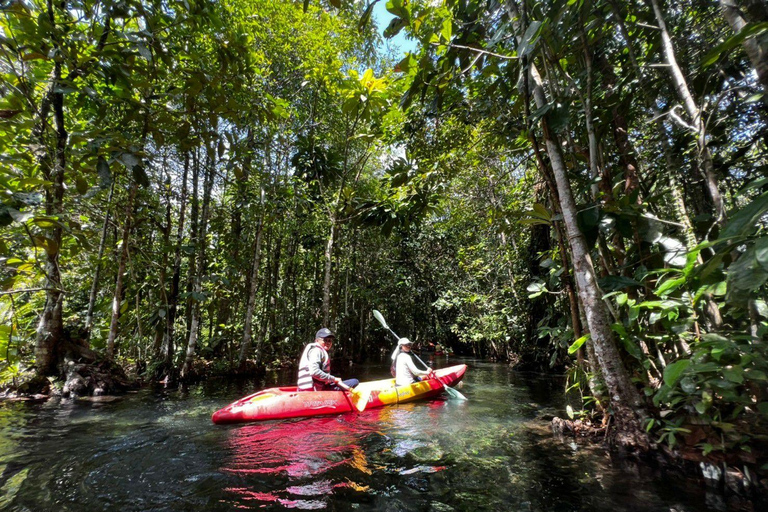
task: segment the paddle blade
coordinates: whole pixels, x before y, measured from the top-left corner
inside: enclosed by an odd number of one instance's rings
[[[463,400],[467,400],[467,398],[462,394],[458,391],[448,386],[444,385],[445,390],[451,398],[453,398]]]
[[[356,407],[359,412],[363,412],[367,406],[371,395],[371,388],[365,389],[359,392],[356,399]]]
[[[374,317],[375,317],[380,324],[386,329],[388,329],[388,326],[383,316],[379,311],[374,309],[373,312]]]

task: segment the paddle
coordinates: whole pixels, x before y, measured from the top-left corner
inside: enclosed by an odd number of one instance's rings
[[[347,391],[352,395],[356,397],[355,404],[350,399],[350,405],[351,405],[360,412],[364,411],[369,399],[371,392],[371,388],[365,389],[361,392],[347,385],[340,381],[337,384],[338,386]]]
[[[434,377],[442,386],[445,391],[453,398],[465,400],[467,399],[464,395],[447,385],[435,375]],[[373,315],[382,326],[386,329],[399,341],[400,338],[387,324],[382,314],[377,310],[373,310]],[[413,356],[427,368],[429,367],[416,355],[412,353]]]

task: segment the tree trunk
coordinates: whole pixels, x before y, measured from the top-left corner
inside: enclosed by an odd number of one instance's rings
[[[192,186],[190,240],[195,247],[188,259],[188,270],[185,288],[187,295],[185,306],[185,312],[187,332],[185,337],[188,339],[190,335],[189,330],[191,323],[193,305],[192,294],[195,276],[195,270],[197,266],[197,247],[196,245],[199,241],[200,224],[199,219],[199,186],[200,164],[197,147],[192,154],[193,162],[193,182]]]
[[[166,318],[168,314],[168,296],[166,288],[167,271],[168,263],[168,250],[170,243],[170,235],[172,227],[172,218],[171,181],[170,174],[168,174],[165,184],[166,207],[165,218],[165,223],[162,230],[162,260],[160,266],[158,278],[158,286],[160,295],[165,313]],[[155,338],[153,344],[152,354],[155,360],[159,359],[165,330],[165,324],[164,317],[158,317],[155,329]]]
[[[112,304],[112,313],[108,337],[106,345],[106,357],[111,360],[114,359],[115,351],[115,342],[117,335],[118,323],[120,315],[121,303],[123,292],[123,282],[127,264],[129,235],[132,227],[132,221],[135,198],[138,190],[138,185],[135,180],[132,180],[127,204],[125,212],[125,220],[122,237],[116,284]]]
[[[89,302],[86,317],[86,333],[87,339],[90,339],[93,321],[93,316],[100,277],[101,267],[101,263],[105,249],[111,210],[115,179],[113,179],[107,201],[107,211],[106,209],[100,240],[94,276],[89,296]]]
[[[664,17],[657,0],[650,0],[661,34],[663,52],[667,61],[667,68],[677,93],[682,101],[691,124],[689,126],[696,137],[701,169],[707,189],[715,210],[716,223],[722,224],[726,219],[724,203],[715,174],[713,161],[706,142],[706,128],[701,112],[688,87],[687,82],[677,62],[671,38],[667,29]]]
[[[762,85],[766,94],[768,94],[768,38],[759,35],[746,38],[743,42],[744,49],[756,72],[758,79]],[[720,4],[722,8],[724,17],[735,33],[738,34],[747,25],[749,18],[749,8],[744,12],[740,9],[737,0],[720,0]],[[764,12],[764,16],[760,16],[754,21],[765,21],[768,16],[768,12]],[[764,3],[762,3],[762,9],[768,11]],[[747,2],[757,4],[758,2]]]
[[[641,397],[622,362],[611,327],[611,323],[597,283],[591,257],[584,237],[577,224],[577,209],[571,188],[559,141],[549,128],[547,117],[543,116],[540,122],[557,188],[572,255],[578,293],[583,306],[597,359],[603,372],[603,376],[609,391],[617,427],[617,442],[622,445],[648,449],[649,441],[641,423],[648,415]],[[548,103],[540,77],[535,67],[532,63],[529,70],[534,99],[538,108],[544,108]],[[515,2],[507,2],[519,39],[524,32]]]
[[[174,263],[173,272],[171,280],[171,287],[168,301],[169,305],[166,317],[166,329],[163,348],[164,364],[168,370],[173,366],[174,342],[175,320],[176,320],[180,285],[181,256],[185,223],[187,191],[187,182],[189,167],[189,153],[185,151],[181,194],[179,202],[179,218],[176,235],[176,243],[174,255]]]
[[[238,368],[243,369],[251,349],[253,316],[255,311],[256,299],[258,288],[260,264],[264,214],[263,212],[265,193],[262,188],[260,204],[261,214],[257,225],[251,269],[249,276],[249,290],[244,323],[244,329],[238,361]]]
[[[44,176],[51,184],[45,193],[45,211],[48,216],[60,217],[63,212],[64,180],[66,165],[66,148],[68,136],[64,122],[63,104],[64,98],[63,93],[56,92],[61,81],[61,64],[55,61],[50,85],[42,102],[38,124],[32,129],[40,147],[36,152]],[[51,229],[50,237],[45,239],[46,302],[38,324],[36,335],[35,354],[37,374],[50,375],[55,373],[58,354],[58,346],[63,336],[63,322],[62,318],[63,296],[59,263],[59,257],[62,240],[62,228],[57,225]],[[45,135],[48,121],[47,116],[52,105],[56,132],[54,155],[52,160],[46,149]],[[51,5],[49,0],[49,16],[51,23],[55,23]]]
[[[197,248],[197,263],[193,280],[193,297],[191,318],[185,358],[180,374],[182,378],[187,377],[191,369],[197,347],[201,312],[200,304],[202,295],[202,279],[206,269],[207,224],[208,220],[212,187],[216,161],[214,150],[211,145],[208,149],[207,164],[205,170],[202,211],[198,229]]]
[[[332,266],[332,258],[334,246],[336,230],[336,215],[334,212],[330,217],[330,225],[328,237],[324,253],[324,274],[322,295],[323,299],[322,306],[323,326],[330,326],[330,297]]]

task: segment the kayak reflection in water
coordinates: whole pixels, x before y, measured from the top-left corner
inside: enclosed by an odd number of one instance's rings
[[[406,386],[419,381],[424,377],[428,376],[433,370],[427,366],[425,369],[419,368],[414,360],[414,354],[411,353],[412,343],[408,338],[400,338],[397,347],[392,355],[393,360],[394,374],[396,381],[396,386]]]
[[[329,352],[335,339],[334,333],[330,329],[322,328],[316,333],[314,341],[306,346],[302,354],[299,364],[297,387],[299,391],[320,391],[341,390],[345,387],[349,388],[359,385],[359,379],[351,379],[343,380],[331,374],[331,366]]]

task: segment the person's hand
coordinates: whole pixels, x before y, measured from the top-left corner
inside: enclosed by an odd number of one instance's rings
[[[334,382],[338,385],[342,383],[343,382],[341,378],[335,377],[334,378]]]

